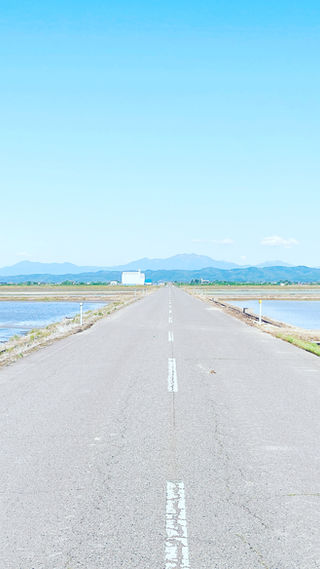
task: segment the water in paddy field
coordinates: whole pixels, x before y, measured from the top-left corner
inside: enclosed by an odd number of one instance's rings
[[[4,342],[14,335],[22,335],[35,328],[40,328],[61,320],[66,317],[73,317],[80,313],[80,304],[77,302],[42,302],[20,301],[2,301],[0,304],[0,342]],[[106,305],[108,303],[83,302],[83,312],[97,309]]]
[[[262,300],[262,315],[291,325],[311,330],[320,329],[320,301],[300,301],[266,300]],[[229,303],[236,306],[246,307],[251,311],[258,315],[259,313],[259,300],[249,300],[233,301],[233,300]]]

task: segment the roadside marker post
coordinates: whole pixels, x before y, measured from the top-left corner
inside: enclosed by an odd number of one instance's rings
[[[83,322],[83,304],[81,301],[80,306],[80,326],[82,326]]]
[[[259,323],[261,326],[262,320],[262,299],[259,299]]]

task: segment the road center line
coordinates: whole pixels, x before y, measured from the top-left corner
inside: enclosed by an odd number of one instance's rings
[[[173,316],[169,315],[168,322],[170,324],[172,324],[172,317]]]
[[[168,342],[173,342],[174,340],[173,333],[174,332],[170,331],[168,333]]]
[[[165,569],[190,569],[188,541],[185,501],[185,494],[184,483],[181,481],[167,481],[167,487],[166,510],[166,535],[165,558]]]
[[[177,377],[176,366],[176,362],[175,358],[169,358],[168,361],[168,391],[171,392],[177,392],[178,390]]]

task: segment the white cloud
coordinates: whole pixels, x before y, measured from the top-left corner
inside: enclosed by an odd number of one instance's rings
[[[286,248],[290,248],[291,247],[299,244],[299,242],[294,238],[284,238],[280,236],[275,235],[273,236],[266,237],[261,241],[261,245],[268,246],[282,246]]]

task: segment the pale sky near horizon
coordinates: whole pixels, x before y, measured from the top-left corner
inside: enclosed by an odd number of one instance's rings
[[[142,257],[162,257],[191,252],[245,264],[278,259],[296,264],[320,265],[318,250],[320,192],[319,187],[320,78],[319,71],[320,35],[320,3],[315,1],[200,0],[146,1],[59,0],[49,2],[1,1],[0,22],[0,111],[1,115],[0,168],[1,194],[0,267],[25,259],[47,262],[69,261],[81,265],[115,265]]]

